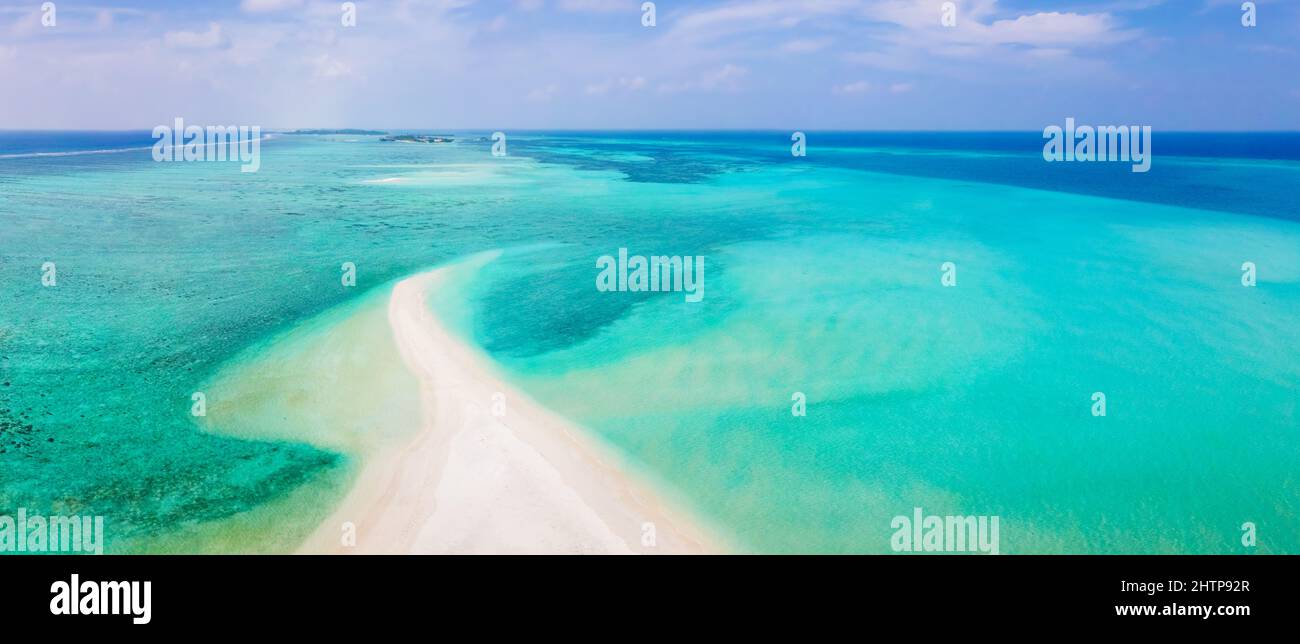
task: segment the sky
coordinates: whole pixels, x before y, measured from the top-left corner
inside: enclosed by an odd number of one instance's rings
[[[1073,116],[1079,123],[1147,125],[1164,130],[1300,130],[1300,0],[1257,0],[1257,27],[1243,27],[1241,0],[954,0],[956,26],[942,25],[942,0],[658,0],[654,26],[643,26],[643,0],[356,0],[356,26],[344,26],[342,2],[307,0],[54,0],[54,26],[42,25],[42,0],[0,0],[0,129],[148,129],[183,117],[190,124],[260,125],[264,128],[344,127],[466,130],[543,129],[1038,130]]]

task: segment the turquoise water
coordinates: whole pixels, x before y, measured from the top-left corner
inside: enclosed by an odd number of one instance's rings
[[[189,415],[191,393],[241,352],[389,281],[479,250],[505,248],[503,257],[438,298],[437,308],[529,394],[601,434],[747,550],[770,552],[889,552],[890,519],[920,505],[930,514],[999,515],[1003,552],[1242,552],[1240,524],[1257,523],[1260,552],[1300,552],[1300,422],[1300,208],[1296,136],[1245,147],[1230,135],[1157,136],[1153,171],[1136,176],[1124,164],[1043,164],[1038,134],[810,134],[808,158],[790,158],[788,133],[523,133],[511,136],[508,158],[493,158],[478,133],[462,133],[454,146],[388,144],[357,136],[283,137],[264,143],[261,172],[241,175],[237,163],[156,164],[144,152],[34,157],[30,137],[0,167],[0,511],[105,514],[111,551],[220,550],[236,547],[210,534],[242,520],[238,550],[290,550],[340,497],[356,464],[349,456],[295,443],[243,440],[201,432]],[[594,288],[596,258],[622,248],[641,255],[702,255],[707,261],[704,302],[686,303],[680,294],[602,293]],[[339,264],[357,264],[358,287],[340,285]],[[40,266],[56,262],[58,287],[42,288]],[[1258,265],[1259,286],[1242,287],[1240,265]],[[807,416],[790,415],[792,393],[807,394]],[[942,263],[957,265],[957,286],[940,285]],[[1091,395],[1107,394],[1107,416],[1093,418]]]

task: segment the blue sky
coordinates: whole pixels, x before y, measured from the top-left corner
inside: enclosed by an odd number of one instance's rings
[[[1082,123],[1147,125],[1166,130],[1298,130],[1300,122],[1300,1],[1258,0],[1258,27],[1244,28],[1240,0],[957,0],[957,26],[941,26],[941,0],[807,0],[657,1],[655,27],[642,27],[641,0],[366,0],[357,2],[357,26],[342,27],[340,2],[307,0],[101,1],[55,0],[57,26],[41,26],[41,0],[0,1],[0,128],[151,128],[180,116],[195,124],[222,123],[285,127],[343,127],[462,129],[750,128],[763,129],[1011,129],[1038,130],[1072,116]]]

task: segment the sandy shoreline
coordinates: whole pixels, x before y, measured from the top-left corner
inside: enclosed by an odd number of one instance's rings
[[[486,359],[448,333],[426,305],[426,294],[447,278],[447,267],[397,282],[388,301],[388,320],[399,354],[420,385],[421,426],[411,439],[383,443],[362,457],[363,465],[352,489],[332,514],[310,536],[298,551],[309,553],[699,553],[715,551],[719,545],[681,511],[670,507],[622,466],[617,455],[565,419],[540,406],[495,377]],[[348,525],[355,526],[355,545],[344,544]],[[494,404],[504,396],[504,415],[493,415]]]

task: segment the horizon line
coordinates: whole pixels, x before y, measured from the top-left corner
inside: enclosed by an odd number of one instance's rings
[[[420,127],[365,127],[353,126],[331,127],[278,127],[256,126],[270,132],[285,133],[306,130],[345,130],[457,132],[538,132],[577,133],[615,132],[673,133],[678,132],[776,133],[803,132],[838,133],[972,133],[976,134],[1015,133],[1042,133],[1041,129],[876,129],[810,128],[806,129],[758,128],[558,128],[464,127],[442,128]],[[151,132],[155,126],[135,128],[0,128],[0,132],[38,132],[61,133],[84,132],[108,133]],[[1152,132],[1214,134],[1300,134],[1300,129],[1160,129],[1153,127]]]

